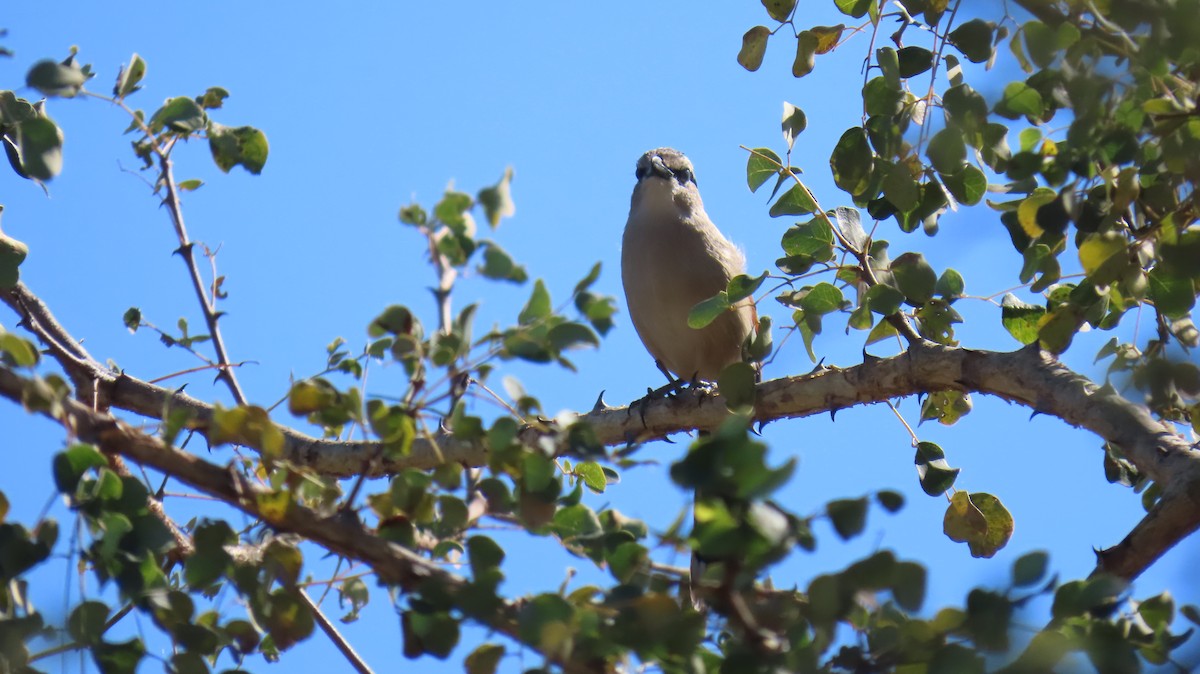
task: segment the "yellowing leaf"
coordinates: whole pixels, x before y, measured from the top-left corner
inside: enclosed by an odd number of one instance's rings
[[[1086,274],[1092,274],[1106,261],[1114,255],[1122,253],[1126,247],[1126,243],[1123,237],[1110,233],[1102,235],[1091,235],[1079,245],[1078,252],[1081,264]]]
[[[1041,206],[1053,202],[1058,196],[1052,189],[1042,187],[1037,189],[1019,204],[1017,211],[1019,223],[1026,234],[1032,238],[1040,237],[1044,231],[1037,221],[1037,213]]]

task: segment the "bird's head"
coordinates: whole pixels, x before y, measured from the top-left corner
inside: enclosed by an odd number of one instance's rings
[[[648,151],[639,158],[635,174],[639,184],[643,184],[650,180],[661,179],[671,182],[683,188],[695,188],[696,183],[692,164],[683,153],[673,149],[664,147]]]

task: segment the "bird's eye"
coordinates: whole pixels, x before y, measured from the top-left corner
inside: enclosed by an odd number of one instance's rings
[[[640,182],[645,176],[647,172],[646,167],[638,166],[635,171],[635,175],[636,179]]]
[[[695,184],[695,178],[692,170],[687,168],[673,170],[672,172],[678,182],[685,185],[689,183]]]

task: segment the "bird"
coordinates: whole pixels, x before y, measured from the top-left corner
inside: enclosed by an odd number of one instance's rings
[[[727,289],[729,280],[745,272],[745,255],[722,234],[706,213],[696,182],[693,165],[683,153],[663,146],[646,152],[637,160],[631,206],[622,241],[622,280],[630,317],[641,341],[670,381],[672,372],[678,379],[667,384],[715,382],[726,367],[744,360],[744,348],[754,334],[758,321],[753,301],[746,297],[703,328],[690,328],[687,318],[693,306]],[[699,588],[708,562],[693,552],[689,577],[692,608],[702,612],[707,609]]]
[[[664,146],[646,152],[636,161],[636,180],[622,242],[622,280],[630,318],[642,342],[660,368],[686,382],[715,382],[725,367],[743,360],[743,348],[758,326],[754,302],[748,297],[701,329],[690,328],[687,315],[696,304],[726,290],[731,279],[745,272],[745,255],[722,234],[706,213],[697,185],[693,165],[683,153]]]

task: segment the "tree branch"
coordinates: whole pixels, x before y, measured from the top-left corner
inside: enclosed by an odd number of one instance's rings
[[[1089,430],[1120,448],[1137,469],[1162,486],[1163,498],[1123,542],[1100,556],[1102,568],[1127,578],[1134,578],[1176,543],[1200,527],[1200,454],[1191,449],[1187,440],[1155,419],[1147,409],[1092,383],[1035,346],[1007,353],[952,348],[924,342],[893,358],[870,358],[861,365],[772,380],[759,385],[755,419],[763,422],[814,415],[920,393],[954,390],[994,395]],[[189,396],[108,370],[91,358],[26,287],[21,285],[0,292],[0,299],[11,305],[77,383],[94,382],[101,403],[157,419],[169,408],[187,410],[189,428],[207,434],[214,407]],[[410,455],[394,460],[372,460],[383,455],[379,442],[344,442],[314,438],[282,425],[284,440],[283,458],[329,476],[386,475],[408,468],[429,469],[450,461],[470,466],[487,465],[487,452],[483,444],[464,441],[444,433],[414,441]],[[595,411],[576,418],[589,424],[597,440],[606,447],[650,441],[688,430],[715,428],[728,416],[719,396],[699,397],[685,393],[675,398],[652,401],[633,411],[626,407]],[[548,423],[525,427],[520,438],[526,444],[556,443],[563,430]],[[241,443],[257,450],[255,438],[242,438]]]
[[[189,239],[184,223],[178,189],[173,173],[173,164],[168,151],[159,151],[161,174],[166,192],[164,203],[168,208],[180,245],[177,251],[184,260],[216,353],[220,369],[218,377],[225,381],[237,405],[247,405],[247,400],[233,371],[233,365],[229,358],[218,324],[219,315],[209,298],[194,256],[194,243]]]

